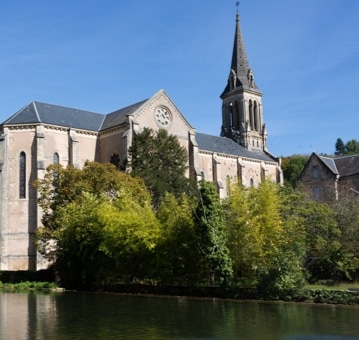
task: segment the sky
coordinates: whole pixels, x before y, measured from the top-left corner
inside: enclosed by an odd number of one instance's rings
[[[0,2],[0,121],[2,122],[33,100],[106,114],[152,96],[163,88],[197,132],[219,136],[221,127],[221,102],[220,95],[226,86],[229,73],[235,30],[236,0],[157,0],[135,1],[113,0],[14,0]],[[241,0],[239,6],[240,22],[250,66],[254,72],[256,83],[263,94],[264,119],[268,132],[268,149],[274,156],[287,156],[313,153],[334,154],[336,141],[339,137],[345,142],[354,139],[359,140],[358,99],[359,93],[359,0]]]

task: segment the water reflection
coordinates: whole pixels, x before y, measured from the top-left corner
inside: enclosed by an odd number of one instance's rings
[[[164,339],[280,339],[286,340],[323,339],[359,339],[359,307],[350,307],[273,303],[241,302],[233,301],[146,297],[106,294],[77,293],[65,292],[67,293],[47,294],[0,293],[0,339],[18,340],[27,339],[151,339],[159,340]]]

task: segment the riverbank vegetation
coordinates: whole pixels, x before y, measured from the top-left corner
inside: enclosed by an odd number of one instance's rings
[[[39,252],[54,265],[62,287],[73,289],[84,289],[97,284],[101,286],[122,283],[137,283],[166,286],[217,287],[230,291],[245,287],[256,290],[263,299],[286,299],[306,284],[322,280],[343,281],[356,281],[359,277],[359,202],[357,197],[347,197],[346,205],[318,203],[291,186],[280,187],[269,181],[264,181],[257,188],[244,188],[236,179],[231,183],[227,199],[221,201],[213,183],[204,181],[195,186],[186,180],[183,159],[179,163],[175,153],[167,152],[165,147],[156,156],[156,163],[151,171],[145,171],[142,161],[132,163],[132,174],[119,171],[114,165],[87,162],[83,169],[54,165],[49,167],[44,178],[36,182],[39,193],[39,203],[43,213],[42,226],[37,230],[36,241]],[[151,134],[147,134],[145,139],[139,139],[132,150],[132,158],[139,159],[146,142],[153,147]],[[161,184],[161,179],[168,178],[167,173],[178,177],[171,186]],[[178,150],[175,141],[171,139],[171,149]],[[161,136],[161,145],[166,144],[166,135]]]
[[[16,283],[4,283],[0,281],[0,291],[13,292],[35,291],[48,291],[55,290],[59,287],[58,286],[55,282],[37,282],[32,281],[32,282],[28,281]]]

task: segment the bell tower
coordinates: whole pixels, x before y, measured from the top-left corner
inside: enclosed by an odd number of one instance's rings
[[[241,31],[238,9],[237,8],[235,34],[231,65],[227,85],[220,97],[222,100],[222,121],[221,136],[230,138],[248,150],[256,150],[267,151],[267,134],[263,118],[262,94],[255,82],[253,70],[250,68]]]

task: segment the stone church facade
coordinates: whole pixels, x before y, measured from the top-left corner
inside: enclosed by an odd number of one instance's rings
[[[0,270],[36,270],[44,268],[48,265],[36,251],[33,240],[35,229],[41,225],[41,212],[37,204],[38,193],[32,184],[34,180],[43,178],[48,166],[55,163],[65,166],[70,165],[81,168],[87,160],[102,162],[116,161],[120,169],[128,162],[128,150],[134,135],[147,127],[155,131],[161,128],[167,129],[168,133],[177,136],[180,143],[188,151],[188,176],[197,180],[203,179],[214,182],[221,197],[226,197],[229,182],[239,179],[245,187],[256,186],[266,178],[278,183],[282,183],[282,173],[279,160],[267,151],[267,133],[265,128],[261,98],[262,94],[255,83],[253,72],[249,66],[237,14],[232,61],[227,84],[221,96],[223,103],[221,137],[198,133],[187,120],[164,90],[160,90],[150,98],[108,114],[97,113],[34,101],[27,105],[1,124],[0,132]]]

